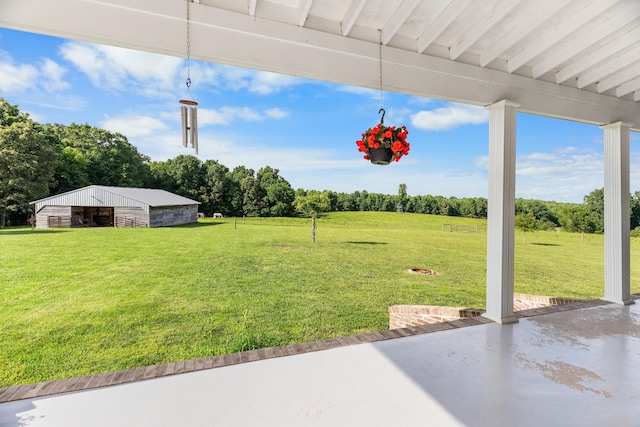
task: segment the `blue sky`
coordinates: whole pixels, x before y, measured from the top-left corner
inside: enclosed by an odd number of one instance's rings
[[[194,154],[193,150],[181,145],[179,99],[187,97],[198,102],[200,160],[215,159],[230,168],[241,165],[257,170],[266,165],[279,169],[281,175],[297,188],[351,192],[358,190],[396,194],[400,183],[406,183],[409,195],[426,194],[461,197],[487,196],[488,113],[481,107],[385,92],[382,104],[386,110],[385,125],[407,125],[412,153],[390,166],[374,166],[363,160],[355,144],[361,133],[379,121],[380,95],[378,91],[191,60],[191,90],[186,89],[186,60],[178,58],[9,30],[0,28],[0,96],[43,123],[85,123],[124,134],[139,151],[155,160],[165,160],[181,154]],[[577,202],[594,189],[603,187],[603,134],[599,127],[518,113],[516,197]],[[640,190],[640,136],[631,133],[631,191]]]

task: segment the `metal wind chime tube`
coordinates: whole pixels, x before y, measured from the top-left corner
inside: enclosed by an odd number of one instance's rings
[[[183,105],[182,107],[181,105],[181,115],[182,129],[182,133],[183,147],[187,147],[188,143],[188,116],[187,107]]]
[[[191,147],[195,149],[195,153],[198,154],[198,140],[197,117],[197,107],[198,103],[194,101],[186,99],[183,99],[178,102],[181,104],[181,112],[182,134],[183,146],[186,147],[191,143]],[[186,15],[187,27],[187,77],[186,82],[187,90],[190,94],[191,81],[190,76],[190,12],[189,7],[191,0],[186,0],[187,6],[187,11]]]
[[[197,116],[197,109],[195,106],[190,108],[190,117],[191,125],[190,138],[191,146],[195,149],[195,153],[198,154],[198,139]]]
[[[198,140],[197,117],[197,102],[189,100],[180,100],[179,102],[182,104],[181,109],[182,133],[183,146],[186,147],[190,144],[195,150],[195,153],[198,154]]]

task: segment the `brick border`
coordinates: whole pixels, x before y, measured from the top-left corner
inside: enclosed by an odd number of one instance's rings
[[[268,359],[374,342],[471,326],[493,323],[490,319],[482,317],[471,317],[451,321],[368,333],[356,335],[254,350],[216,356],[117,371],[30,384],[15,385],[0,389],[0,403],[47,396],[63,393],[116,385],[177,374],[215,368]],[[526,310],[515,312],[516,317],[523,318],[613,304],[602,300],[585,300],[566,304]],[[640,299],[640,294],[632,294],[634,300]]]
[[[452,321],[457,319],[481,316],[486,312],[482,309],[447,306],[421,305],[394,305],[388,307],[389,319],[389,329],[395,329],[421,325]],[[571,303],[576,303],[586,301],[581,299],[558,297],[554,297],[542,295],[519,293],[514,293],[513,300],[513,310],[516,317],[519,312],[552,306],[563,305]]]

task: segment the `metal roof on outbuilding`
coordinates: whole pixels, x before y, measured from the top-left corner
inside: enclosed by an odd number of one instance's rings
[[[139,207],[148,212],[150,207],[177,206],[200,204],[199,202],[159,189],[133,188],[102,186],[93,185],[65,193],[30,202],[35,205],[35,211],[37,212],[45,206],[76,206],[99,207]]]

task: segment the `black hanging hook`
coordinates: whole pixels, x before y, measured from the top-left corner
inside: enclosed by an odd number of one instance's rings
[[[384,118],[386,111],[385,112],[384,108],[380,108],[379,113],[378,111],[379,115],[382,111],[382,115],[381,119],[380,124],[384,124]]]

